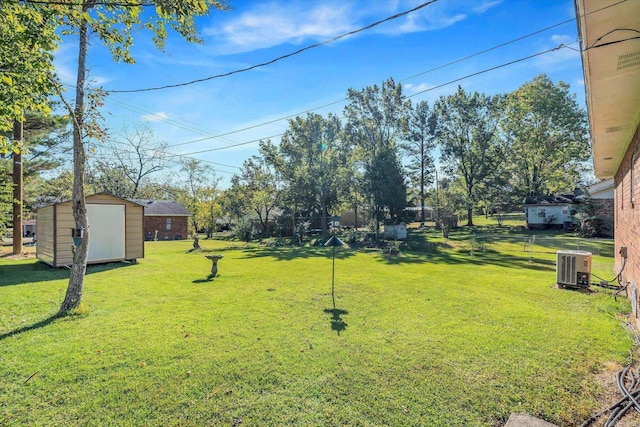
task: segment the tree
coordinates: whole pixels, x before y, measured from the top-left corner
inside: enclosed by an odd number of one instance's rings
[[[365,185],[365,190],[372,198],[373,205],[377,208],[374,211],[376,222],[382,221],[388,216],[392,222],[397,223],[402,217],[403,212],[406,207],[406,201],[407,197],[406,186],[399,159],[395,151],[390,147],[386,147],[381,149],[373,161],[366,166],[365,175],[367,178]]]
[[[478,200],[481,185],[493,175],[503,161],[505,153],[505,147],[498,135],[498,115],[500,98],[487,96],[476,92],[468,94],[459,86],[455,94],[441,97],[436,103],[435,107],[438,114],[438,133],[441,150],[441,158],[445,171],[459,178],[465,190],[467,218],[467,226],[473,226],[473,209]]]
[[[89,35],[91,33],[109,48],[114,60],[130,63],[135,62],[129,51],[133,43],[133,32],[138,29],[147,29],[153,33],[153,40],[158,48],[163,49],[167,34],[167,26],[175,30],[189,42],[199,42],[196,32],[194,17],[206,14],[210,7],[225,9],[224,3],[216,0],[184,0],[180,1],[152,0],[145,3],[125,5],[118,1],[106,0],[83,0],[76,3],[57,3],[48,5],[56,14],[58,23],[65,34],[78,34],[78,64],[75,91],[75,100],[73,105],[63,100],[73,120],[74,176],[72,207],[76,227],[84,230],[84,237],[79,245],[75,248],[69,283],[65,297],[60,309],[60,313],[66,313],[78,307],[81,301],[87,261],[88,246],[90,235],[88,227],[84,190],[85,156],[85,142],[90,139],[100,139],[104,137],[104,131],[96,124],[97,109],[101,104],[102,92],[98,91],[90,94],[85,99],[86,63]],[[156,6],[143,11],[146,5]]]
[[[219,216],[219,209],[217,201],[218,195],[217,187],[219,180],[215,175],[214,171],[197,160],[190,160],[185,162],[181,170],[186,176],[186,180],[177,198],[191,214],[193,232],[196,233],[202,228],[206,228],[207,236],[210,237],[215,228],[215,224],[216,220]]]
[[[49,97],[55,92],[52,79],[54,69],[52,52],[56,50],[59,40],[52,10],[38,4],[18,2],[1,2],[0,7],[0,154],[21,151],[22,147],[12,143],[5,133],[11,130],[15,121],[23,121],[25,111],[38,111],[46,113],[50,112]]]
[[[7,228],[7,224],[11,223],[13,194],[13,188],[11,183],[7,181],[6,182],[0,181],[0,238],[4,237],[6,233]]]
[[[572,191],[576,188],[584,162],[589,156],[587,119],[585,111],[579,107],[575,95],[569,93],[569,85],[561,81],[555,84],[543,73],[508,95],[501,125],[510,142],[511,147],[509,159],[514,188],[522,197]]]
[[[379,87],[375,85],[367,87],[360,91],[349,89],[347,97],[349,102],[344,110],[347,121],[345,128],[345,136],[355,146],[354,155],[362,171],[364,183],[363,187],[368,193],[364,195],[369,201],[374,217],[377,242],[379,238],[380,222],[383,217],[385,209],[392,206],[397,207],[406,202],[406,191],[404,200],[396,200],[395,197],[402,197],[402,191],[386,185],[381,174],[392,177],[403,176],[398,159],[398,142],[407,131],[407,121],[411,105],[402,92],[402,87],[390,78]],[[377,170],[381,167],[392,169]]]
[[[273,211],[279,204],[283,191],[281,182],[275,169],[267,162],[262,154],[260,155],[251,157],[244,162],[239,174],[232,176],[230,194],[234,194],[236,198],[236,203],[241,204],[243,212],[251,211],[256,214],[260,223],[262,232],[266,234],[269,230],[269,223],[270,217]]]
[[[95,154],[91,156],[93,160],[93,171],[95,192],[105,191],[123,198],[138,198],[140,189],[151,175],[163,170],[167,167],[167,143],[157,141],[153,131],[145,125],[138,125],[132,129],[125,128],[120,136],[122,141],[111,140],[105,143],[97,145]]]
[[[429,107],[428,101],[420,101],[412,111],[409,122],[409,128],[406,137],[406,141],[400,146],[409,155],[410,161],[408,168],[411,178],[418,183],[418,194],[421,210],[421,226],[424,226],[425,220],[425,188],[429,182],[429,177],[434,167],[434,161],[432,153],[436,144],[435,137],[436,139],[437,114]]]
[[[23,144],[20,156],[23,172],[23,194],[21,210],[26,218],[32,213],[35,201],[42,196],[41,187],[46,178],[50,178],[53,171],[62,165],[70,152],[68,118],[63,116],[55,115],[47,115],[43,113],[28,110],[25,114],[23,125]],[[9,155],[0,155],[0,181],[10,183],[12,171],[15,167],[15,158],[12,163],[10,157],[15,157],[16,153]],[[8,203],[14,203],[17,201],[9,200]]]
[[[323,238],[328,235],[328,210],[337,204],[340,184],[341,170],[346,167],[346,159],[345,148],[340,137],[341,129],[341,122],[337,116],[330,114],[326,118],[314,113],[309,113],[306,118],[297,117],[289,121],[289,128],[283,136],[278,151],[279,159],[276,163],[285,182],[289,187],[289,191],[296,206],[300,206],[309,211],[319,213]]]

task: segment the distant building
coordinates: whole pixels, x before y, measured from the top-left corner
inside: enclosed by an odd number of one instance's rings
[[[35,235],[36,231],[36,220],[23,220],[22,224],[23,230],[22,236],[25,237],[32,237]]]
[[[575,195],[558,195],[556,196],[530,196],[526,198],[524,205],[524,209],[527,227],[531,229],[565,228],[573,222],[573,216],[575,213]]]
[[[188,238],[188,222],[191,215],[179,202],[175,201],[140,199],[130,199],[134,202],[144,206],[144,236],[145,240],[180,240]]]

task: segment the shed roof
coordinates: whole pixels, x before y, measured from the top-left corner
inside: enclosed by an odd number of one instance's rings
[[[132,202],[140,204],[145,207],[145,216],[191,216],[190,212],[183,207],[178,201],[142,199],[131,199]]]
[[[558,205],[575,204],[575,195],[553,195],[551,196],[530,196],[526,197],[525,201],[525,205]]]
[[[105,195],[119,200],[126,201],[140,205],[143,205],[140,202],[132,199],[125,199],[107,192],[101,192],[91,195],[85,196],[85,202],[90,203],[92,198],[98,198]],[[36,204],[36,208],[38,209],[50,206],[58,205],[63,203],[67,203],[72,201],[72,199],[63,199],[56,198],[44,200],[40,203]]]

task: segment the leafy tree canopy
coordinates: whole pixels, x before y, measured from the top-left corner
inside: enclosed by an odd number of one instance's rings
[[[39,5],[7,2],[0,2],[0,154],[21,151],[22,147],[17,141],[12,143],[6,132],[12,129],[14,121],[22,121],[26,111],[33,110],[48,113],[50,109],[48,99],[53,93],[53,53],[58,46],[59,38],[55,31],[56,26],[52,11]]]
[[[579,107],[575,95],[569,92],[569,85],[561,81],[555,84],[543,73],[508,95],[501,123],[503,131],[511,146],[509,162],[515,191],[522,196],[541,195],[572,191],[576,186],[583,167],[582,163],[589,158],[589,149],[587,119],[585,111]]]

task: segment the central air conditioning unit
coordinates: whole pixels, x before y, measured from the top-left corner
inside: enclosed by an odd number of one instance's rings
[[[574,250],[563,250],[557,252],[557,261],[556,265],[557,283],[559,287],[582,288],[586,288],[590,286],[591,264],[591,259],[592,255],[590,252]]]

